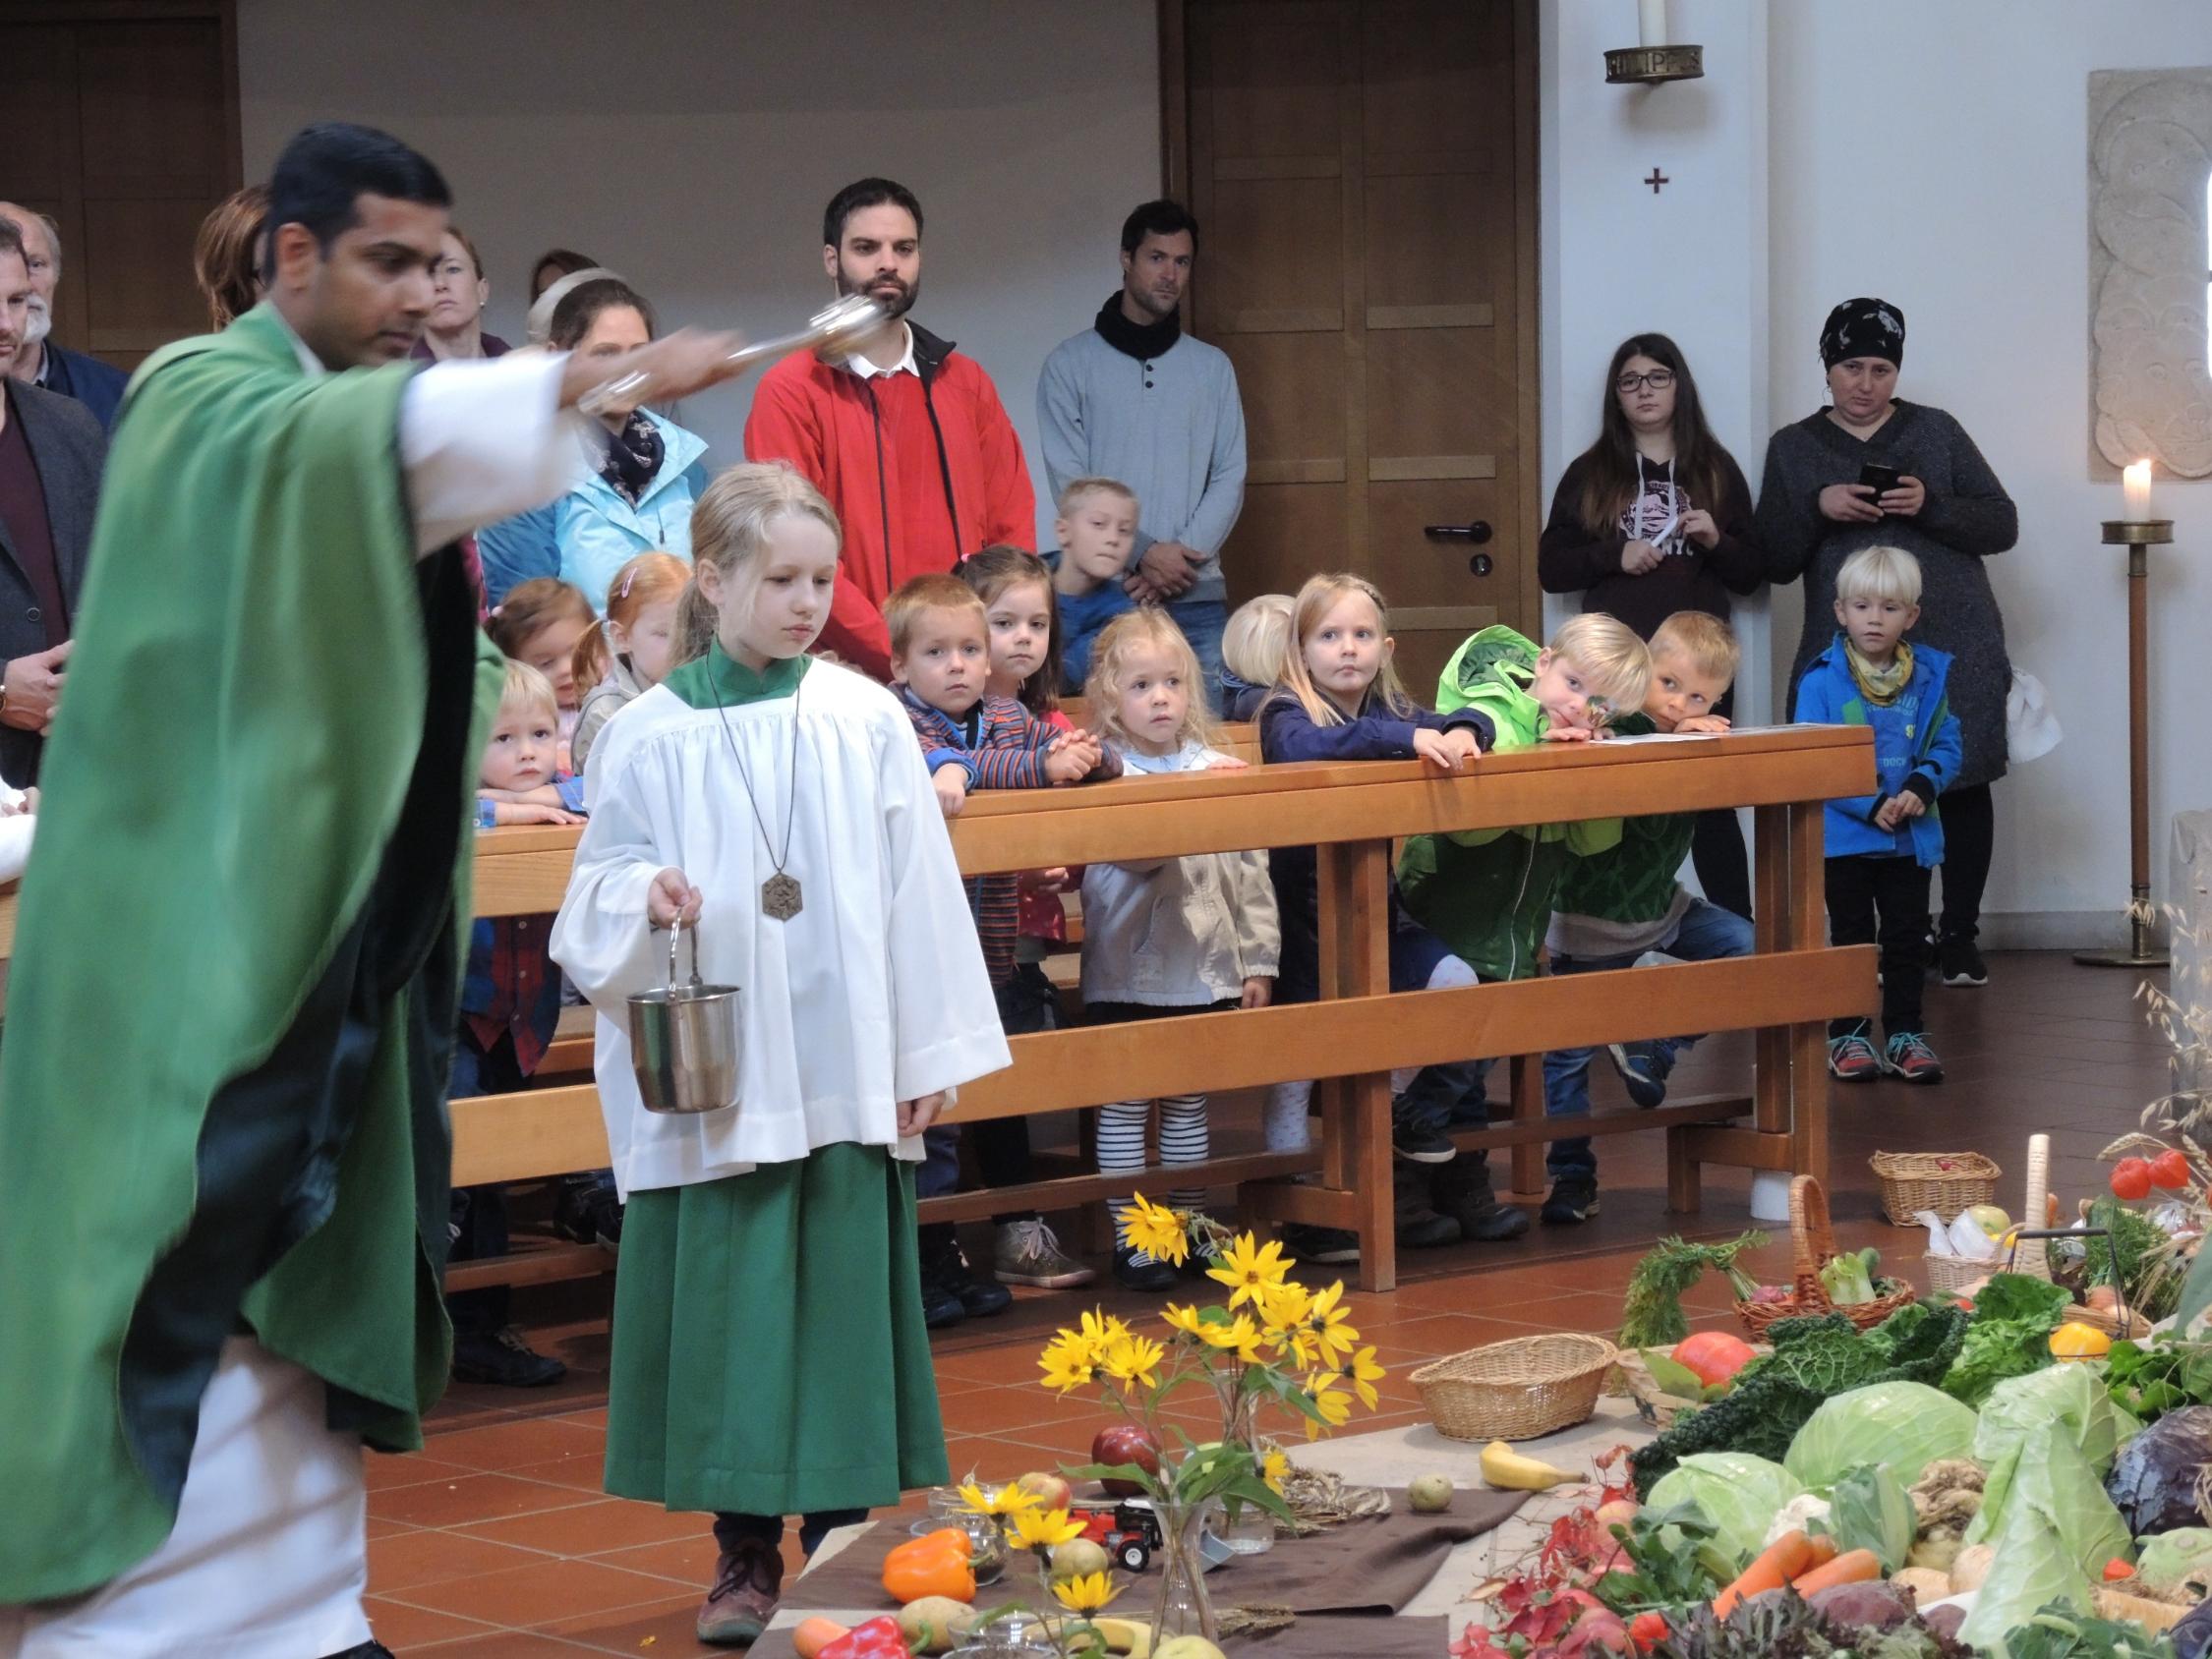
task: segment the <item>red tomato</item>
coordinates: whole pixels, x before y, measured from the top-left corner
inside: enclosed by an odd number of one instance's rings
[[[1695,1334],[1675,1346],[1672,1357],[1699,1377],[1701,1383],[1710,1387],[1729,1380],[1756,1355],[1750,1344],[1729,1333],[1714,1331]]]
[[[2110,1176],[2110,1188],[2117,1197],[2128,1201],[2140,1200],[2148,1196],[2153,1184],[2152,1165],[2138,1156],[2121,1159],[2115,1166]]]
[[[2180,1190],[2192,1185],[2192,1175],[2186,1156],[2178,1149],[2167,1149],[2151,1161],[2151,1178],[2153,1186],[2165,1190]]]

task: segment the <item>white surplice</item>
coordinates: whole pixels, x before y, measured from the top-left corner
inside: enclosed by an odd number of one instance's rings
[[[551,953],[596,1009],[595,1073],[621,1193],[714,1180],[839,1142],[891,1146],[900,1158],[919,1159],[920,1139],[897,1135],[896,1105],[1006,1067],[1011,1060],[947,830],[908,717],[887,690],[851,670],[816,660],[792,696],[695,710],[663,684],[620,711],[600,735],[587,782],[590,815],[553,938]],[[645,897],[655,874],[676,867],[703,892],[699,967],[705,981],[740,987],[743,1013],[739,1105],[681,1117],[646,1112],[632,1072],[625,999],[666,983],[669,935],[648,929]],[[803,909],[781,923],[763,914],[760,895],[790,824],[786,872],[802,886]]]

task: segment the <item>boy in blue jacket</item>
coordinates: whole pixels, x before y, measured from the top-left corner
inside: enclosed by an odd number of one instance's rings
[[[1885,1048],[1878,1054],[1864,1017],[1832,1021],[1829,1069],[1841,1081],[1867,1081],[1888,1070],[1909,1083],[1938,1083],[1943,1069],[1924,1029],[1922,999],[1931,872],[1943,860],[1944,840],[1936,800],[1954,778],[1962,755],[1959,723],[1947,705],[1949,654],[1903,640],[1920,616],[1921,572],[1917,559],[1899,548],[1866,546],[1846,560],[1837,574],[1835,611],[1840,630],[1828,650],[1810,664],[1798,687],[1794,718],[1802,722],[1868,725],[1874,731],[1879,787],[1873,796],[1833,801],[1826,806],[1826,887],[1833,944],[1880,943]]]

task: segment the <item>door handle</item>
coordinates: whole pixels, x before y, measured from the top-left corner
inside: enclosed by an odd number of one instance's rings
[[[1485,543],[1492,539],[1492,528],[1487,521],[1476,520],[1463,525],[1432,524],[1424,527],[1424,537],[1434,542],[1456,541],[1474,544]]]

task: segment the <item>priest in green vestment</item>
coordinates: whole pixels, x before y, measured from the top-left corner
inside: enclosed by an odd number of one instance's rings
[[[434,165],[387,134],[328,123],[294,138],[271,177],[266,301],[224,331],[160,350],[136,374],[113,438],[68,684],[47,755],[39,843],[25,883],[0,1076],[0,1156],[12,1206],[0,1286],[0,1653],[302,1659],[374,1647],[364,1619],[361,1448],[411,1449],[446,1376],[449,1338],[438,1291],[446,1241],[449,1134],[443,1100],[469,919],[467,824],[499,661],[481,638],[458,537],[559,495],[584,467],[577,398],[626,372],[672,398],[728,376],[729,338],[679,334],[618,360],[534,355],[428,368],[407,361],[429,310],[449,195]]]

